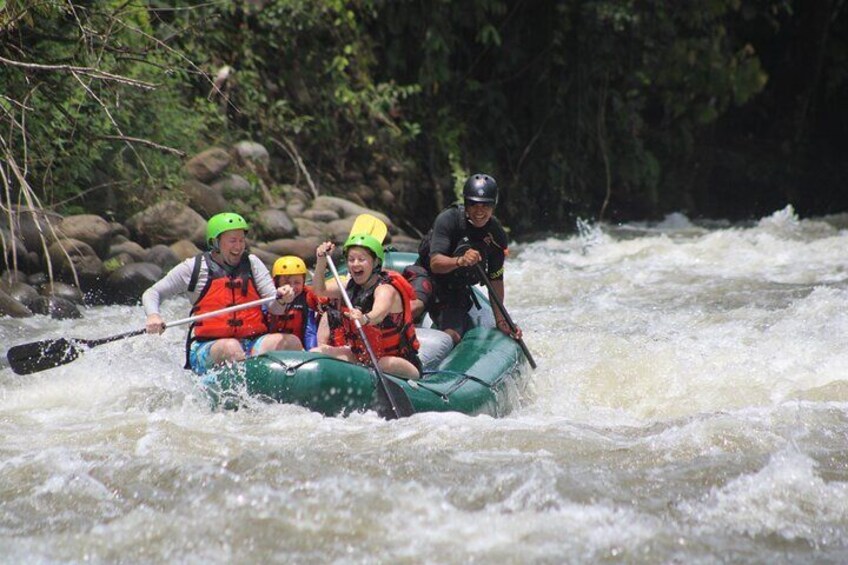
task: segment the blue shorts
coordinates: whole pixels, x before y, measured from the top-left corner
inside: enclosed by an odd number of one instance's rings
[[[218,340],[211,340],[207,341],[192,341],[189,352],[189,363],[193,371],[199,375],[203,375],[211,366],[210,352],[213,345]],[[259,349],[263,340],[267,334],[254,338],[249,338],[241,339],[240,343],[247,356],[253,356]]]

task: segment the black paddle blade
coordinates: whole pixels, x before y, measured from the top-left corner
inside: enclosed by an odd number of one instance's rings
[[[38,372],[71,362],[79,356],[80,352],[75,343],[64,338],[46,340],[14,346],[7,351],[7,359],[13,371],[18,374],[28,374]]]
[[[382,417],[388,420],[412,416],[416,413],[409,398],[401,385],[390,379],[377,375],[377,393],[380,406],[377,413]]]

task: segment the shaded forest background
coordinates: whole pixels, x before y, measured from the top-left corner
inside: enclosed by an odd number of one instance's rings
[[[162,198],[178,198],[185,155],[249,138],[271,150],[272,190],[284,198],[289,187],[303,185],[306,171],[321,194],[352,196],[423,232],[440,208],[454,200],[457,188],[470,172],[485,171],[499,179],[503,198],[498,213],[517,237],[573,230],[575,217],[618,221],[659,218],[676,210],[693,217],[739,220],[759,216],[791,204],[804,216],[848,211],[848,28],[844,0],[702,0],[697,2],[538,0],[259,0],[188,2],[157,0],[0,0],[0,174],[3,208],[34,204],[66,213],[91,212],[120,221]],[[379,182],[391,183],[392,197],[379,189]]]

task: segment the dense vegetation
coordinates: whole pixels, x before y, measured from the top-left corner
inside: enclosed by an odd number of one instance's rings
[[[576,216],[614,220],[657,217],[680,209],[694,216],[742,218],[766,213],[790,203],[807,215],[848,209],[846,150],[848,26],[843,0],[704,0],[699,2],[538,0],[349,0],[219,0],[195,3],[172,0],[0,0],[0,171],[7,205],[34,198],[63,212],[86,210],[120,218],[178,189],[182,156],[206,147],[250,138],[266,145],[273,154],[272,176],[281,185],[303,183],[299,158],[324,193],[345,195],[352,187],[387,178],[399,196],[396,201],[369,201],[422,230],[467,173],[483,169],[500,179],[505,203],[499,211],[517,234],[541,230],[569,231]]]

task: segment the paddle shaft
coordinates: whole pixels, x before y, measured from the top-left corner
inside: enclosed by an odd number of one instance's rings
[[[487,288],[490,300],[496,305],[506,321],[512,333],[515,334],[516,330],[516,326],[512,320],[501,299],[496,292],[481,264],[477,262],[476,267],[479,277]],[[518,342],[528,361],[534,370],[537,366],[530,352],[522,338],[516,337],[516,341]]]
[[[389,401],[393,412],[396,418],[411,415],[409,414],[401,414],[398,401],[394,396],[394,392],[387,384],[387,378],[379,366],[377,357],[373,351],[362,326],[359,320],[355,318],[354,323],[364,344],[374,369],[379,377],[378,382]],[[339,275],[332,258],[328,253],[325,257],[344,301],[349,310],[353,310],[354,308]]]

